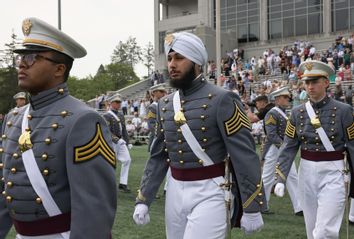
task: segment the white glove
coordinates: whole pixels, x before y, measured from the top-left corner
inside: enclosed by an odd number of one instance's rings
[[[127,146],[129,150],[132,149],[133,145],[132,144],[128,144]]]
[[[150,218],[148,210],[148,206],[144,204],[137,204],[135,207],[135,212],[134,210],[133,218],[136,224],[139,225],[145,225],[150,222]]]
[[[246,235],[248,235],[252,233],[260,231],[261,229],[264,225],[264,223],[260,212],[256,212],[258,213],[243,213],[241,220],[241,229],[244,231]]]
[[[285,185],[282,183],[277,183],[275,186],[274,191],[275,195],[279,197],[283,197],[284,195]]]

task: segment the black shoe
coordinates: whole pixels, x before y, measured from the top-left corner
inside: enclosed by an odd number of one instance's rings
[[[354,226],[354,221],[349,220],[349,224],[353,226]]]
[[[268,209],[264,210],[260,213],[262,214],[269,215],[271,215],[275,213],[273,212]]]
[[[119,187],[118,187],[120,191],[126,193],[130,193],[131,191],[128,187],[128,186],[123,184],[119,184]]]
[[[295,213],[295,216],[303,216],[303,211],[299,211]]]

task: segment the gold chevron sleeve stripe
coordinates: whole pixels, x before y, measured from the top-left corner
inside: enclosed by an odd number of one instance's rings
[[[286,181],[286,177],[285,176],[278,167],[277,169],[276,167],[276,174],[280,176],[283,180],[284,181]]]
[[[354,139],[354,123],[352,123],[352,125],[347,128],[347,135],[349,140],[350,140]]]
[[[277,122],[276,121],[271,114],[269,118],[268,119],[267,121],[266,119],[265,125],[270,125],[268,124],[276,125]]]
[[[148,120],[149,119],[154,118],[156,118],[156,114],[151,111],[149,111],[147,115]]]
[[[102,134],[102,131],[99,124],[97,122],[96,129],[96,133],[94,137],[85,145],[75,148],[75,152],[74,161],[75,163],[79,163],[87,161],[91,159],[100,154],[102,155],[105,160],[113,166],[115,167],[116,165],[116,160],[114,151],[111,149],[105,140]]]
[[[292,125],[290,121],[287,121],[287,125],[285,133],[285,135],[291,138],[294,138],[295,136],[295,131],[296,133],[295,128],[296,130],[295,126]]]
[[[262,189],[262,179],[258,185],[257,184],[257,188],[256,190],[248,199],[243,205],[243,208],[247,208],[256,197],[258,196]]]
[[[234,103],[235,105],[235,109],[234,113],[229,120],[225,121],[224,123],[227,135],[229,136],[235,133],[242,127],[249,128],[247,129],[251,130],[250,123],[248,118],[240,109],[236,103]]]

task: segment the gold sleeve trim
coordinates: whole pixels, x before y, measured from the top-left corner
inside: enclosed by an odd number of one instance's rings
[[[287,124],[285,132],[285,135],[291,138],[294,138],[295,136],[296,129],[295,126],[292,125],[290,121],[288,121]]]
[[[249,129],[250,131],[251,129],[250,122],[248,118],[244,112],[238,107],[237,103],[234,102],[235,108],[234,114],[232,115],[230,119],[224,122],[225,129],[228,136],[229,136],[235,133],[241,129],[241,127],[244,127]]]
[[[354,121],[351,126],[350,126],[346,129],[347,131],[347,135],[349,140],[350,140],[354,139]]]
[[[265,125],[270,125],[268,124],[276,125],[277,122],[276,121],[271,114],[270,117],[265,121]]]
[[[286,181],[286,177],[285,176],[277,166],[276,170],[276,174],[280,176],[283,180],[284,181]]]
[[[114,151],[111,149],[105,140],[102,134],[102,131],[99,123],[97,123],[96,128],[96,133],[92,139],[86,144],[82,146],[75,148],[74,153],[74,161],[75,163],[79,163],[87,161],[93,158],[99,154],[101,154],[105,160],[113,166],[115,167],[116,165],[116,160]]]
[[[248,199],[243,205],[243,208],[247,208],[256,197],[258,196],[262,189],[262,179],[258,185],[257,184],[257,188],[256,190]]]
[[[146,200],[146,199],[141,192],[141,190],[138,190],[138,192],[137,199],[142,202],[145,202]]]
[[[156,118],[156,114],[151,111],[149,111],[147,115],[148,120],[149,119],[154,118]]]

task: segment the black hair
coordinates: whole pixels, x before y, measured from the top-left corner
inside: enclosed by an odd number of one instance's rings
[[[64,81],[66,82],[69,76],[71,68],[72,68],[73,63],[73,59],[67,55],[56,51],[51,51],[53,54],[53,56],[57,62],[61,62],[60,63],[65,65],[66,69],[64,75]]]
[[[263,101],[267,103],[268,101],[268,97],[266,95],[262,95],[257,97],[254,99],[254,102],[261,101]]]

